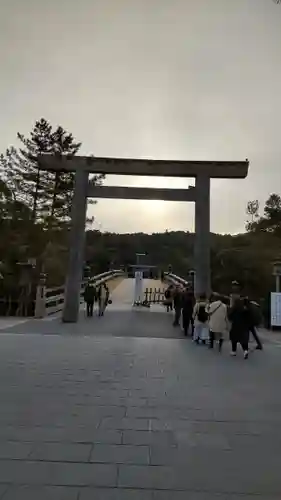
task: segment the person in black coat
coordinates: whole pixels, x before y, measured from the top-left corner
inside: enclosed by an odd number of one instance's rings
[[[96,290],[94,286],[90,283],[88,283],[85,288],[84,295],[84,299],[86,303],[86,307],[87,315],[88,317],[92,317],[93,315],[94,304],[96,296]]]
[[[236,299],[233,304],[228,313],[228,317],[231,323],[230,334],[230,339],[232,346],[232,350],[231,355],[235,356],[237,351],[237,344],[240,343],[244,353],[244,358],[247,359],[249,351],[248,345],[249,341],[249,335],[250,329],[252,322],[251,312],[247,299],[237,298]]]
[[[248,297],[245,297],[245,302],[249,308],[251,312],[251,317],[250,332],[254,338],[256,342],[256,349],[261,350],[263,349],[262,343],[257,332],[257,331],[256,327],[261,323],[262,319],[261,320],[262,315],[261,313],[260,306],[256,303],[252,301],[250,301]]]
[[[184,331],[184,335],[188,337],[188,333],[190,324],[191,324],[192,330],[192,335],[193,337],[194,328],[193,311],[195,303],[195,300],[193,292],[187,288],[183,291],[182,298],[182,326]]]
[[[164,295],[165,297],[165,303],[167,312],[174,310],[173,309],[173,285],[170,285],[165,291]]]
[[[177,286],[174,292],[173,297],[173,304],[175,313],[174,318],[173,326],[179,326],[180,316],[181,318],[182,304],[182,291],[179,286]]]

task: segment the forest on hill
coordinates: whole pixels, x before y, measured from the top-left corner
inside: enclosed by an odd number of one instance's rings
[[[265,297],[268,292],[274,288],[274,282],[272,275],[272,266],[280,251],[281,239],[274,234],[256,231],[234,236],[212,234],[211,264],[212,276],[212,288],[223,293],[229,293],[230,285],[232,280],[238,280],[242,285],[246,293],[255,298]],[[96,272],[102,271],[112,263],[117,268],[121,265],[135,264],[136,258],[136,252],[147,253],[147,262],[152,265],[156,265],[165,270],[171,265],[174,273],[187,278],[189,271],[193,269],[193,252],[194,234],[186,232],[168,232],[149,235],[141,233],[131,234],[123,234],[101,233],[97,231],[87,231],[86,261],[95,268]]]
[[[61,285],[64,280],[66,268],[71,206],[74,179],[72,173],[55,173],[39,171],[37,163],[37,155],[43,152],[76,155],[82,144],[75,141],[74,137],[60,126],[53,128],[49,122],[43,118],[36,122],[28,138],[19,132],[17,136],[21,147],[10,147],[0,156],[0,264],[1,288],[17,284],[18,264],[33,259],[38,273],[45,271],[48,285]],[[281,259],[281,198],[279,194],[271,194],[261,212],[258,201],[249,201],[246,211],[248,219],[244,233],[236,236],[212,234],[211,264],[213,289],[224,293],[228,293],[231,280],[236,279],[240,281],[249,295],[256,298],[263,297],[273,288],[272,267],[274,261]],[[140,233],[132,234],[117,234],[91,230],[91,221],[87,222],[86,235],[85,262],[90,267],[93,274],[105,271],[112,265],[116,268],[135,263],[136,253],[147,253],[147,262],[152,265],[156,265],[165,270],[172,264],[175,273],[185,277],[193,267],[193,252],[194,234],[180,231],[149,234]],[[104,178],[99,175],[90,179],[93,184],[101,184]]]

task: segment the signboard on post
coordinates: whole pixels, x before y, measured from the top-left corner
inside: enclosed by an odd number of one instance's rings
[[[281,327],[281,293],[273,292],[271,294],[271,327]]]

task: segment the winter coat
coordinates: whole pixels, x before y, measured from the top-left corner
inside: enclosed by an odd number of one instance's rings
[[[182,292],[180,290],[176,290],[173,296],[173,301],[174,309],[181,309],[182,307]]]
[[[98,300],[103,302],[107,302],[109,297],[109,292],[108,288],[103,287],[105,286],[100,286],[98,290],[98,295],[97,293],[98,299]]]
[[[202,324],[207,324],[207,320],[206,323],[203,323],[198,320],[198,316],[199,310],[201,307],[204,307],[207,312],[207,302],[205,301],[197,301],[195,305],[193,311],[193,315],[195,326],[197,323]]]
[[[252,324],[252,317],[250,309],[243,300],[239,299],[234,304],[229,310],[228,314],[228,318],[231,322],[230,335],[231,340],[240,341],[246,340],[249,336],[249,331]]]
[[[208,306],[207,311],[209,315],[209,330],[215,333],[219,333],[219,334],[223,335],[227,334],[230,328],[227,311],[227,307],[222,301],[218,300],[213,302]]]
[[[89,284],[85,287],[84,296],[84,300],[89,303],[94,302],[94,301],[96,297],[96,290],[94,286]]]
[[[182,296],[182,314],[188,317],[192,317],[193,313],[194,303],[195,302],[194,297],[191,293],[186,293],[185,291]]]

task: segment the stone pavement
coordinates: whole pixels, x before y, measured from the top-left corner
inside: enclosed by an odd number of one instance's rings
[[[2,321],[0,336],[0,499],[11,500],[281,500],[281,394],[279,388],[281,377],[281,343],[277,337],[261,332],[266,344],[263,352],[252,352],[247,362],[240,356],[230,359],[227,345],[222,355],[193,344],[189,339],[183,339],[181,330],[171,327],[172,319],[159,305],[147,310],[132,310],[130,303],[132,281],[126,280],[113,292],[113,301],[104,318],[87,319],[81,310],[81,321],[75,325],[63,325],[58,317],[22,322],[15,320]]]
[[[94,337],[2,333],[0,339],[0,498],[6,500],[257,500],[278,500],[281,494],[281,397],[279,387],[281,376],[281,349],[269,343],[263,352],[254,352],[246,362],[239,356],[230,359],[227,350],[220,356],[185,339]]]
[[[151,307],[151,310],[137,308],[133,309],[131,307],[119,305],[119,308],[109,306],[104,317],[101,318],[96,315],[92,318],[86,318],[84,309],[80,314],[80,319],[78,323],[74,324],[64,324],[59,317],[50,317],[43,320],[36,320],[32,319],[26,322],[17,324],[13,326],[0,329],[0,335],[4,332],[23,334],[37,334],[52,335],[57,334],[64,335],[87,336],[94,336],[103,337],[108,336],[123,337],[130,336],[139,337],[182,338],[182,331],[172,327],[173,318],[172,314],[167,314],[162,306]]]
[[[93,318],[87,318],[85,312],[85,305],[81,307],[79,322],[75,324],[63,324],[61,321],[61,314],[47,317],[42,320],[31,319],[27,321],[14,320],[9,323],[0,324],[0,332],[20,333],[21,334],[32,333],[36,334],[40,333],[45,335],[60,334],[86,336],[113,336],[122,337],[126,336],[145,337],[161,337],[182,338],[182,332],[178,329],[172,327],[173,318],[171,313],[167,314],[163,305],[153,305],[150,309],[138,307],[132,307],[134,288],[134,279],[127,279],[122,281],[114,290],[112,294],[112,305],[109,305],[103,318],[97,317],[97,307],[95,304],[95,313]],[[144,287],[153,288],[163,288],[163,284],[157,280],[144,280]]]

